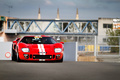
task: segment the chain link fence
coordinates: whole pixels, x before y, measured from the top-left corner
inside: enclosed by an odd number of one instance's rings
[[[97,50],[97,55],[99,56],[103,55],[102,56],[106,55],[105,56],[109,55],[114,56],[114,55],[119,56],[120,56],[120,36],[98,36],[97,39],[97,46],[101,47],[100,48],[98,52]]]

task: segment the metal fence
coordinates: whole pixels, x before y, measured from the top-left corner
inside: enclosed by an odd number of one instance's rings
[[[93,36],[95,35],[91,36],[85,35],[87,36],[79,36],[78,41],[78,55],[85,56],[94,56],[94,52],[95,40],[95,36]]]
[[[100,35],[102,36],[95,36],[97,37],[93,36],[89,36],[79,37],[79,40],[78,45],[79,43],[78,48],[78,55],[93,56],[93,55],[96,56],[120,56],[120,36],[104,36]]]
[[[100,47],[98,51],[97,52],[97,56],[120,56],[120,36],[98,36],[97,39],[97,46],[99,46]]]

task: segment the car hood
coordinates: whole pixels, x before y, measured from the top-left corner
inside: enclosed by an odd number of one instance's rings
[[[30,50],[30,52],[35,53],[48,53],[46,52],[51,53],[54,51],[55,45],[56,44],[30,44],[20,43],[22,44],[19,44],[23,46],[20,48],[25,48],[23,47],[31,49]]]
[[[63,48],[61,43],[49,44],[29,44],[22,43],[18,44],[21,45],[21,48],[29,48],[30,50],[30,52],[35,53],[53,53],[54,52],[54,48]]]

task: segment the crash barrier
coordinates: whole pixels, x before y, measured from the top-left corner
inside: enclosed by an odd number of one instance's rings
[[[87,51],[94,52],[94,45],[87,45],[83,46],[78,46],[78,51]],[[111,47],[109,46],[97,46],[96,50],[97,48],[97,51],[110,51]]]
[[[77,50],[78,44],[77,42],[67,42],[65,43],[64,44],[64,52],[63,61],[77,61],[77,56],[78,48]]]
[[[77,43],[75,42],[66,42],[68,43],[64,43],[64,54],[63,61],[77,61],[77,56],[76,58],[77,52]],[[12,50],[12,42],[0,42],[0,60],[11,60],[11,58],[12,54],[11,56]]]
[[[11,55],[12,49],[11,51],[12,46],[12,42],[0,42],[0,60],[11,60]]]

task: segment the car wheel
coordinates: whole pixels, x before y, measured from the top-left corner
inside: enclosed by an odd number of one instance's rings
[[[62,59],[57,62],[63,62],[63,56]]]
[[[12,50],[12,61],[15,61],[16,59],[15,52],[13,48]]]
[[[17,62],[18,62],[22,61],[20,60],[18,52],[17,53]]]

